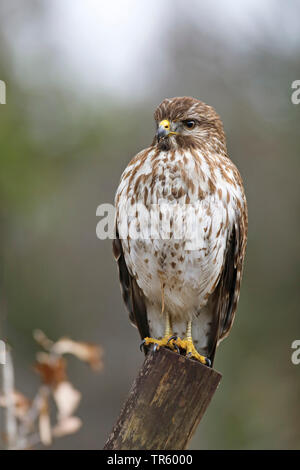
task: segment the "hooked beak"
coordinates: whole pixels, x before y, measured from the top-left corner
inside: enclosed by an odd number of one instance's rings
[[[161,139],[167,137],[167,136],[177,134],[177,132],[172,132],[170,126],[170,122],[167,120],[162,120],[159,124],[156,135],[159,142],[160,140]]]

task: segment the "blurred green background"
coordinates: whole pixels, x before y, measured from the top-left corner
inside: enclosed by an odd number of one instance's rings
[[[105,349],[104,372],[94,376],[84,364],[70,360],[70,379],[84,394],[78,413],[84,424],[78,434],[55,441],[53,448],[102,448],[142,361],[137,331],[130,325],[121,298],[115,263],[112,256],[110,240],[101,241],[96,238],[96,208],[100,203],[112,202],[121,173],[134,154],[151,143],[154,131],[153,114],[156,105],[165,97],[192,95],[214,106],[223,119],[231,158],[238,166],[244,179],[249,208],[249,236],[244,278],[238,312],[230,337],[218,349],[215,366],[223,375],[223,380],[191,444],[192,449],[300,448],[300,367],[291,363],[291,343],[300,336],[299,293],[299,119],[300,107],[291,103],[291,83],[300,78],[300,5],[298,1],[283,2],[274,0],[236,2],[158,1],[116,1],[112,3],[92,1],[7,0],[0,3],[0,77],[7,85],[7,105],[0,105],[0,178],[1,336],[12,344],[16,371],[17,388],[30,397],[34,394],[38,381],[31,369],[36,349],[31,331],[39,327],[54,340],[65,334],[75,339],[100,343]]]

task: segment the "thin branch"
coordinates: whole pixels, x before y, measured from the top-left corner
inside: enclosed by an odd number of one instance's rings
[[[9,348],[7,348],[6,355],[6,362],[2,368],[3,392],[6,401],[5,418],[5,431],[8,449],[14,447],[17,441],[17,422],[15,413],[14,396],[14,371],[12,357]]]

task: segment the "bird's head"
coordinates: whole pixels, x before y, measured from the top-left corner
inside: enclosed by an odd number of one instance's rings
[[[226,145],[225,136],[221,119],[212,107],[192,97],[177,97],[175,98],[165,99],[155,110],[154,117],[157,127],[156,133],[153,144],[158,146],[162,150],[168,150],[174,148],[184,149],[193,148],[198,148],[208,143],[217,147],[224,148],[226,153]]]

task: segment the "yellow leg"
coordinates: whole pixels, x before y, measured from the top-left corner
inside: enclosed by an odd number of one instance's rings
[[[170,349],[174,349],[173,343],[174,339],[169,340],[172,335],[171,324],[170,319],[168,314],[166,314],[165,332],[163,337],[161,340],[149,337],[144,338],[142,345],[146,345],[147,346],[151,344],[155,344],[157,349],[161,346],[166,346],[172,348]]]
[[[142,349],[142,346],[147,346],[151,344],[155,344],[155,349],[159,348],[161,346],[169,347],[171,349],[175,349],[174,344],[173,346],[174,338],[170,339],[172,335],[171,323],[170,318],[168,314],[166,314],[165,331],[164,336],[161,340],[149,337],[144,338],[142,342],[141,347]],[[165,285],[161,278],[161,313],[163,316],[165,307],[164,296],[164,289]],[[178,350],[177,346],[176,349]]]
[[[186,355],[190,357],[194,358],[198,360],[203,364],[209,365],[209,360],[204,356],[200,355],[197,351],[194,345],[192,337],[192,321],[188,321],[187,324],[186,335],[186,337],[183,341],[181,338],[177,338],[174,343],[176,345],[181,349],[186,350]]]

